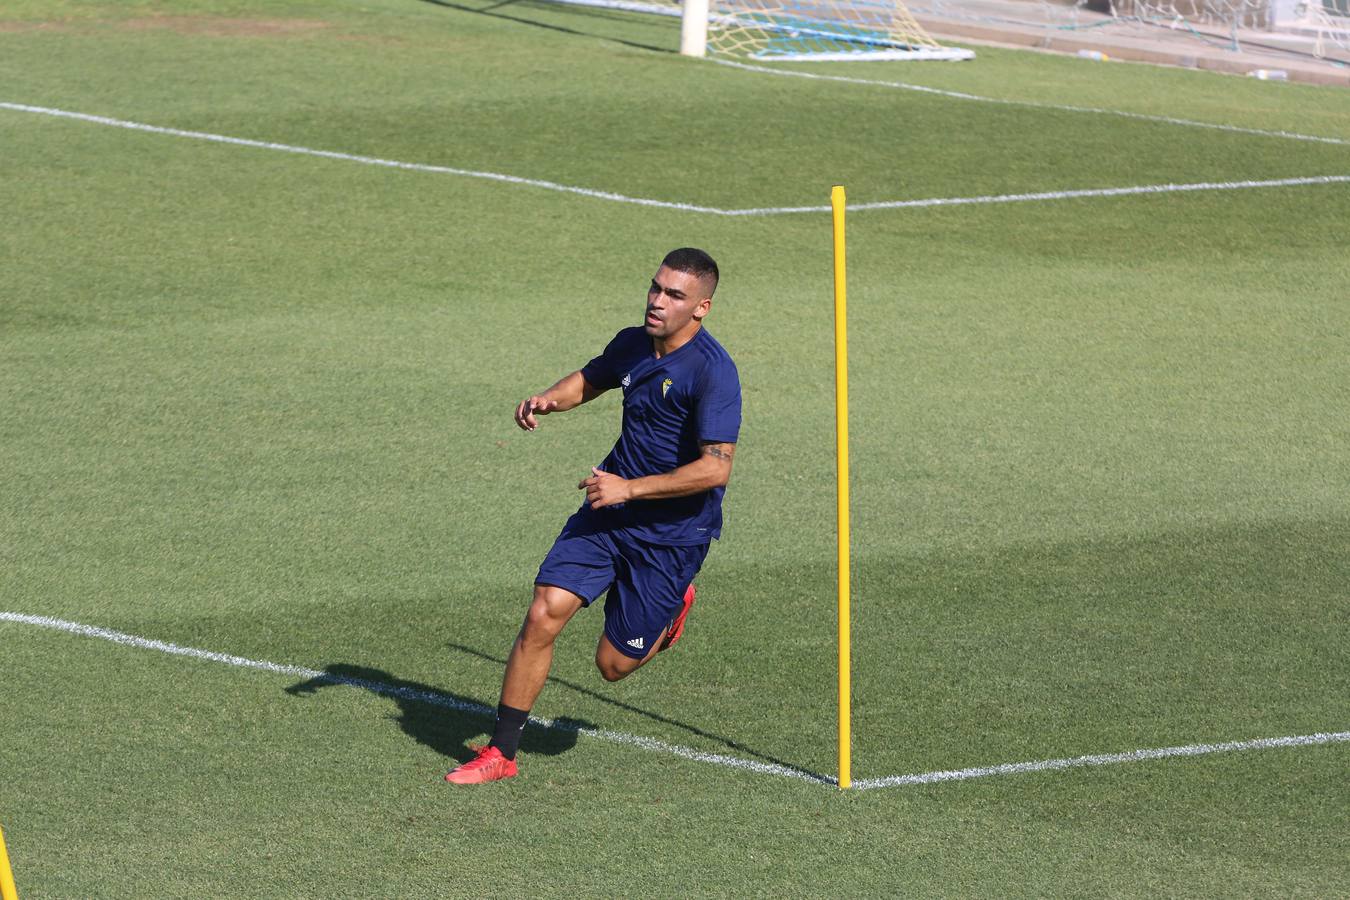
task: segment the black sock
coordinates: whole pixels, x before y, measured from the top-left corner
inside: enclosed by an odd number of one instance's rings
[[[503,703],[499,703],[494,733],[489,745],[496,747],[506,759],[513,760],[516,755],[529,712],[511,707]]]

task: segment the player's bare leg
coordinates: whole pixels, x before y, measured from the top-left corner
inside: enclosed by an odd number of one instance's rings
[[[501,696],[501,702],[514,708],[528,710],[532,708],[547,679],[551,666],[555,641],[567,623],[582,606],[582,599],[569,591],[550,585],[535,585],[534,597],[508,658]]]
[[[555,641],[567,623],[582,606],[581,598],[564,589],[547,585],[536,585],[533,599],[508,659],[493,737],[489,745],[478,750],[477,756],[446,775],[446,781],[458,784],[473,784],[510,778],[518,774],[514,759],[529,712],[546,682],[551,665]]]

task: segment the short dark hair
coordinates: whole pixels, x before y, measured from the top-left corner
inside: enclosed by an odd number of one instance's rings
[[[673,250],[666,255],[662,262],[663,267],[693,275],[700,279],[708,279],[712,282],[708,293],[711,298],[717,286],[720,276],[717,264],[708,253],[699,249],[686,247]]]

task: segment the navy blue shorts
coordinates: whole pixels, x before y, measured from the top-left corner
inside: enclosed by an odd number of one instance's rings
[[[604,633],[616,649],[628,657],[644,659],[659,636],[680,612],[686,588],[693,580],[708,552],[709,545],[657,546],[596,528],[594,518],[582,510],[570,517],[539,569],[535,584],[558,586],[579,596],[587,607],[606,592]]]

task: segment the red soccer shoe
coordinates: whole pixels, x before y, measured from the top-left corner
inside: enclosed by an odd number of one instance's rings
[[[515,777],[518,771],[516,761],[506,759],[498,748],[491,746],[479,748],[475,758],[457,767],[445,776],[445,781],[456,784],[475,784]]]
[[[684,594],[682,610],[669,627],[667,633],[660,646],[658,652],[669,649],[677,643],[682,636],[687,617],[695,602],[696,592],[695,586],[691,583]]]

